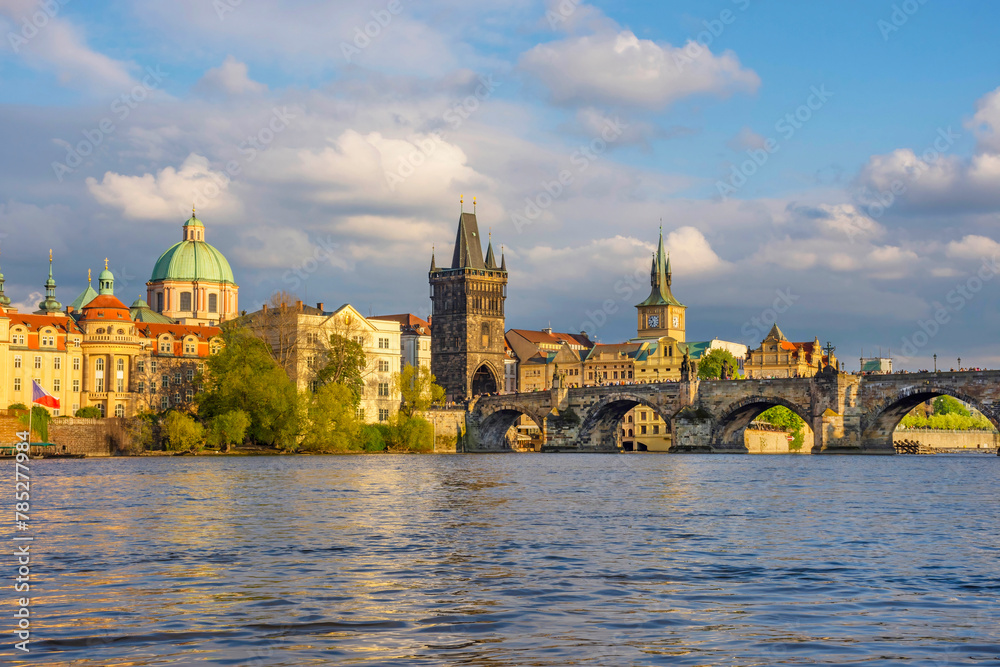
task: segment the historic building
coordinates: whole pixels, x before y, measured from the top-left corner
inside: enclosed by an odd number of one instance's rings
[[[56,297],[51,252],[48,277],[45,283],[46,295],[35,314],[22,314],[11,308],[11,300],[3,292],[3,277],[0,273],[0,405],[31,404],[33,379],[60,400],[61,408],[52,410],[55,416],[71,415],[83,407],[95,407],[105,416],[129,416],[143,409],[162,409],[187,404],[193,396],[193,389],[205,357],[219,349],[221,331],[216,327],[160,323],[154,324],[137,321],[131,310],[114,295],[114,275],[105,267],[99,277],[99,292],[90,285],[63,312]]]
[[[675,343],[684,343],[686,326],[686,307],[674,297],[671,290],[672,278],[669,257],[665,251],[661,226],[657,251],[652,261],[650,277],[651,291],[646,300],[636,306],[638,319],[638,339],[670,339]]]
[[[744,365],[745,373],[749,378],[779,378],[812,377],[829,365],[837,367],[837,360],[831,349],[827,351],[822,348],[818,336],[813,342],[790,342],[775,323],[758,348],[749,351]]]
[[[181,324],[205,324],[214,325],[236,317],[238,313],[238,289],[230,265],[223,254],[205,241],[205,225],[193,214],[184,224],[182,240],[170,247],[156,262],[147,286],[147,303],[151,305],[151,309]]]
[[[377,320],[398,322],[400,327],[401,372],[407,365],[421,368],[431,369],[431,323],[411,314],[402,314],[378,316]]]
[[[505,342],[504,313],[508,275],[504,255],[497,266],[491,240],[484,260],[476,214],[462,211],[460,217],[451,266],[438,268],[433,253],[429,275],[433,330],[431,364],[438,383],[445,389],[447,400],[462,401],[481,394],[498,392],[504,385],[507,350]]]
[[[357,416],[368,423],[389,421],[398,411],[402,399],[394,378],[401,371],[401,328],[398,320],[367,318],[347,303],[334,311],[325,311],[321,302],[314,307],[304,305],[302,301],[287,304],[265,305],[258,311],[242,316],[241,320],[253,333],[269,343],[274,357],[281,364],[301,392],[317,390],[319,373],[338,352],[330,339],[335,335],[360,344],[365,356],[365,366],[361,370],[363,385]]]

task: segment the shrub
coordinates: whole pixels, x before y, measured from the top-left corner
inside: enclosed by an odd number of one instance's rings
[[[177,451],[200,449],[204,439],[204,427],[188,414],[177,411],[171,411],[162,419],[162,433],[169,449]]]
[[[102,416],[100,409],[95,406],[89,406],[78,409],[75,413],[75,416],[81,418],[101,418]]]

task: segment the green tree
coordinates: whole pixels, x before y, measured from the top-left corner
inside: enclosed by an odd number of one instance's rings
[[[388,426],[377,424],[361,424],[358,431],[357,440],[360,448],[367,452],[378,452],[385,451],[387,447],[386,437],[389,432]]]
[[[101,418],[102,414],[99,408],[95,406],[89,406],[78,409],[75,413],[75,416],[81,418]]]
[[[728,361],[731,369],[731,378],[737,378],[739,365],[736,358],[729,351],[722,349],[716,348],[710,350],[699,359],[697,363],[698,375],[699,379],[706,380],[713,380],[722,378],[722,367],[723,361]]]
[[[177,451],[184,451],[200,449],[204,441],[204,427],[188,414],[180,411],[171,411],[162,419],[162,433],[169,449]]]
[[[22,403],[14,403],[10,405],[9,404],[8,409],[11,410],[26,410],[28,409],[26,405]]]
[[[795,412],[783,406],[775,406],[765,411],[758,416],[757,420],[765,422],[784,430],[792,435],[793,439],[789,445],[789,449],[794,450],[801,449],[804,443],[804,439],[803,430],[806,423]]]
[[[400,373],[394,374],[394,381],[402,397],[402,403],[399,411],[405,418],[410,418],[417,412],[426,410],[433,405],[437,405],[443,403],[445,396],[445,389],[436,383],[436,378],[427,367],[417,367],[407,364]]]
[[[389,436],[386,443],[395,451],[423,452],[429,452],[433,450],[433,428],[430,423],[420,417],[406,417],[400,412],[389,427]]]
[[[217,415],[209,421],[207,432],[207,441],[211,446],[216,447],[222,451],[228,451],[230,445],[242,443],[245,439],[247,430],[250,424],[250,417],[245,411],[237,409]]]
[[[49,436],[49,426],[52,420],[52,415],[45,407],[36,405],[31,408],[30,417],[27,412],[27,408],[15,408],[12,405],[10,409],[24,409],[26,413],[18,417],[19,422],[26,427],[29,425],[29,417],[32,430],[32,432],[38,435],[41,442],[48,442]]]
[[[308,409],[304,436],[300,445],[301,450],[312,452],[344,452],[359,448],[358,437],[358,423],[355,415],[358,399],[351,388],[340,384],[325,384],[312,395]]]
[[[209,421],[218,416],[236,410],[244,411],[251,420],[246,435],[254,442],[289,450],[295,449],[298,429],[298,397],[296,388],[283,369],[272,357],[267,343],[241,328],[234,327],[225,329],[223,335],[224,348],[207,359],[204,385],[205,391],[196,398],[199,417]]]
[[[935,398],[933,402],[933,411],[934,415],[946,415],[953,414],[965,417],[969,417],[971,413],[962,402],[950,396],[944,395]]]
[[[359,400],[363,390],[364,383],[362,374],[366,367],[367,360],[362,345],[354,340],[345,336],[334,333],[329,336],[329,346],[326,352],[326,363],[317,374],[315,379],[319,385],[335,384],[347,387]]]

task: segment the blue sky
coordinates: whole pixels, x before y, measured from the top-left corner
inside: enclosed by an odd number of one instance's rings
[[[673,261],[675,294],[689,306],[688,338],[760,342],[760,321],[774,317],[792,340],[832,340],[851,369],[862,349],[892,348],[899,367],[928,368],[931,355],[995,368],[1000,361],[994,333],[1000,321],[990,260],[1000,252],[1000,87],[996,28],[999,10],[993,3],[892,2],[766,3],[758,0],[652,3],[398,1],[259,3],[193,0],[88,3],[0,0],[0,143],[0,259],[10,297],[29,308],[39,299],[48,247],[55,249],[59,299],[68,304],[84,286],[86,271],[109,257],[123,300],[139,297],[158,254],[178,239],[185,210],[195,198],[210,241],[229,257],[241,287],[241,307],[255,309],[276,289],[290,289],[309,302],[352,303],[363,312],[428,314],[426,270],[432,245],[450,256],[460,195],[478,196],[480,224],[505,246],[511,274],[508,327],[586,330],[606,343],[634,336],[635,311],[661,217]],[[526,225],[519,221],[562,171],[572,181]],[[347,61],[344,50],[375,16],[388,23]],[[789,307],[771,313],[781,294],[791,295]],[[251,152],[247,136],[268,139]],[[580,146],[602,149],[581,160]]]

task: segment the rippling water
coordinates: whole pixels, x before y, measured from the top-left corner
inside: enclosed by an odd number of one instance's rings
[[[991,456],[801,457],[627,455],[500,455],[207,458],[159,458],[33,462],[33,621],[36,633],[30,656],[14,656],[6,639],[0,662],[37,665],[552,665],[997,664],[1000,653],[1000,501],[997,493],[1000,459]],[[6,504],[9,508],[12,461],[3,463]],[[3,616],[9,619],[13,592],[4,582]],[[10,555],[3,570],[12,578]]]

